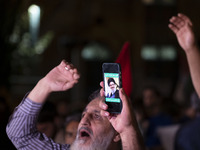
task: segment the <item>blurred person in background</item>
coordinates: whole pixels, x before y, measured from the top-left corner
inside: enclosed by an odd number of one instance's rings
[[[64,123],[64,126],[59,130],[58,131],[56,135],[55,140],[56,143],[65,144],[69,144],[71,145],[74,141],[76,137],[77,133],[78,125],[81,119],[81,113],[80,111],[76,111],[72,113],[67,116]]]
[[[55,123],[57,130],[61,130],[59,129],[63,128],[63,124],[65,123],[65,120],[68,115],[70,110],[70,106],[68,101],[65,99],[63,100],[57,100],[55,103],[56,107],[55,105],[56,109],[56,116],[54,122],[55,120]]]
[[[182,124],[181,125],[179,129],[176,134],[175,139],[175,150],[196,150],[200,149],[200,141],[199,143],[200,135],[200,100],[197,95],[196,92],[193,92],[191,95],[189,103],[189,108],[188,108],[190,111],[189,115],[191,119]]]
[[[39,114],[37,121],[37,124],[36,124],[38,131],[39,131],[43,133],[48,137],[54,139],[55,137],[55,136],[57,129],[55,124],[56,110],[55,106],[53,102],[47,101],[47,103],[45,103]]]
[[[144,118],[143,123],[145,125],[141,125],[146,128],[145,129],[143,128],[144,134],[143,132],[146,147],[151,150],[162,150],[163,148],[157,133],[157,129],[160,127],[171,125],[173,124],[173,120],[171,116],[167,113],[164,110],[163,104],[163,100],[161,95],[157,88],[153,86],[147,86],[143,89],[142,94],[142,98],[144,114]]]

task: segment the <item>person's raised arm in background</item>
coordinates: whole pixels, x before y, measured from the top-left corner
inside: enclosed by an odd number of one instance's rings
[[[23,100],[16,108],[9,121],[7,125],[7,134],[10,139],[13,143],[17,149],[22,149],[26,150],[35,149],[68,149],[70,145],[62,145],[56,144],[53,140],[49,138],[44,134],[37,131],[36,124],[38,115],[42,107],[50,93],[58,91],[65,91],[73,87],[77,83],[80,76],[76,68],[72,65],[64,61],[62,61],[59,65],[52,69],[45,77],[41,79],[27,96]]]
[[[172,16],[169,21],[170,21],[169,27],[175,34],[179,43],[179,44],[185,52],[187,59],[189,67],[192,80],[194,87],[200,98],[200,53],[196,38],[195,39],[195,35],[193,31],[193,25],[191,21],[186,15],[180,13],[179,12],[177,16]]]

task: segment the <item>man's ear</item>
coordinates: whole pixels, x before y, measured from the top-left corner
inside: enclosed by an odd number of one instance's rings
[[[120,134],[116,132],[114,137],[113,140],[115,142],[117,142],[121,140]]]

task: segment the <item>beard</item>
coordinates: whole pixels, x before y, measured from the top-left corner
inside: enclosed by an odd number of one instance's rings
[[[116,92],[116,88],[112,88],[114,89],[111,89],[111,93],[114,94]]]
[[[74,142],[70,147],[70,150],[107,150],[109,146],[112,141],[114,134],[114,130],[111,130],[107,135],[103,136],[100,135],[95,138],[95,140],[91,139],[92,140],[90,145],[86,145],[86,146],[84,145],[85,141],[81,140],[78,139],[78,135],[76,138]]]

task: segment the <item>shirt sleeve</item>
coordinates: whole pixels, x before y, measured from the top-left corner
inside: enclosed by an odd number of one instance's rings
[[[36,127],[37,118],[40,111],[43,105],[43,104],[34,102],[25,96],[21,103],[16,107],[12,115],[10,116],[9,121],[7,125],[6,130],[8,136],[17,149],[22,150],[67,150],[69,149],[69,145],[65,144],[65,145],[55,143],[51,138],[49,138],[44,134],[39,132]]]

